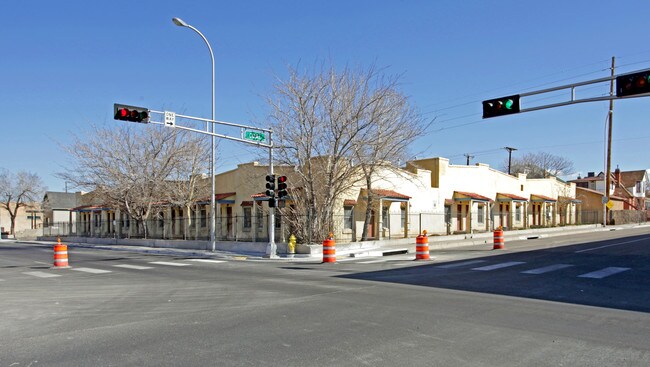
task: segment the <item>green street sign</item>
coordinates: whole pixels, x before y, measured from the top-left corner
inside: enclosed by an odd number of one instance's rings
[[[261,132],[253,131],[245,131],[244,138],[244,139],[248,140],[261,142],[265,141],[265,134]]]

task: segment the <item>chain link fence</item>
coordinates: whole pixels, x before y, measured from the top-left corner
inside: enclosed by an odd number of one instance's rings
[[[333,217],[333,227],[324,233],[307,233],[301,242],[320,242],[331,232],[337,242],[360,241],[363,237],[367,240],[414,238],[426,230],[429,235],[444,235],[489,232],[500,226],[506,230],[548,227],[578,224],[602,224],[603,211],[585,211],[565,217],[560,212],[554,215],[543,213],[535,219],[532,213],[527,214],[493,211],[472,211],[468,213],[404,213],[395,213],[383,212],[380,217],[371,216],[369,225],[365,226],[365,217],[350,213]],[[43,235],[51,237],[74,236],[108,238],[139,238],[177,240],[209,240],[210,236],[209,219],[205,217],[192,218],[179,217],[152,219],[142,222],[131,220],[97,220],[53,223],[43,227]],[[215,223],[216,240],[222,241],[269,242],[268,214],[256,213],[252,215],[217,216]],[[610,221],[617,224],[646,222],[648,215],[646,211],[612,211]],[[291,234],[297,234],[291,223],[280,215],[275,214],[275,241],[286,242]],[[307,223],[311,219],[305,217],[293,222]]]

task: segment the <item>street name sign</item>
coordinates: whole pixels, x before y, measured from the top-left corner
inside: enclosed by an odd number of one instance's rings
[[[260,142],[264,142],[266,139],[265,134],[262,132],[249,130],[245,130],[244,135],[244,139],[254,141]]]

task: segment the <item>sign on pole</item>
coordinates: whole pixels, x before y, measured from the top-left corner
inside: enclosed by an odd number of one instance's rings
[[[252,141],[265,142],[266,138],[265,134],[262,132],[249,130],[245,130],[244,133],[244,139]]]
[[[176,116],[175,112],[165,111],[164,112],[164,123],[166,126],[175,127],[175,122]]]

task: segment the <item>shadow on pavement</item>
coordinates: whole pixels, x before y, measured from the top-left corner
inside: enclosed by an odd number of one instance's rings
[[[610,240],[528,251],[516,252],[448,262],[425,262],[421,265],[402,268],[356,273],[336,276],[342,278],[393,283],[503,295],[635,311],[650,312],[650,237],[646,235],[624,237]],[[599,279],[584,277],[584,275],[607,268],[628,269]],[[522,272],[558,265],[569,265],[552,271],[535,274]],[[490,265],[513,263],[509,266],[491,270],[486,270]],[[624,242],[623,246],[613,244]]]

